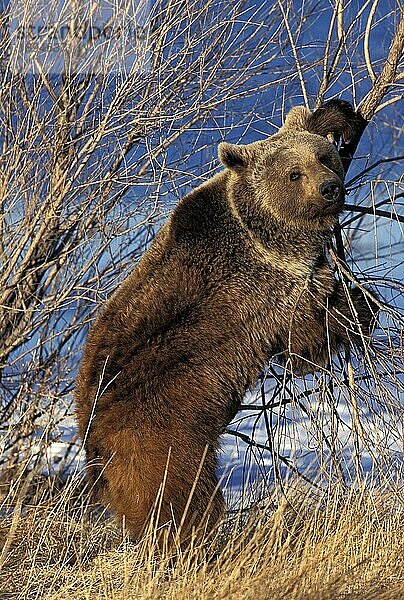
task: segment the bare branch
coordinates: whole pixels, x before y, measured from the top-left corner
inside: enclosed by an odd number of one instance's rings
[[[381,103],[390,86],[394,83],[398,66],[403,55],[404,43],[404,12],[402,8],[400,21],[391,44],[385,64],[380,74],[375,80],[372,88],[359,105],[358,109],[364,118],[369,121],[374,114]]]
[[[355,212],[372,215],[384,217],[395,220],[399,222],[404,222],[404,216],[391,212],[384,211],[374,208],[355,205],[345,203],[345,209]]]
[[[366,63],[369,75],[373,83],[375,82],[376,76],[371,63],[369,48],[369,40],[373,18],[379,2],[379,0],[374,0],[370,10],[366,25],[364,41],[364,51]]]

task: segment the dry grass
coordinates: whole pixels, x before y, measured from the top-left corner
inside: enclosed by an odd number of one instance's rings
[[[174,565],[169,556],[158,557],[146,541],[136,545],[125,540],[112,520],[104,515],[91,514],[85,504],[85,496],[73,482],[54,498],[41,503],[19,505],[17,490],[3,502],[3,512],[14,501],[14,508],[9,517],[3,516],[0,527],[1,542],[3,547],[0,576],[0,598],[69,600],[124,599],[240,599],[359,599],[398,600],[404,592],[403,565],[403,515],[397,494],[374,487],[349,492],[335,488],[314,494],[300,488],[276,499],[276,495],[241,528],[238,518],[228,522],[215,542],[179,555]],[[31,497],[31,503],[39,500]]]

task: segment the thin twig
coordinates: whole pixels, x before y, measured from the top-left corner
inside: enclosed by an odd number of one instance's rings
[[[372,164],[368,167],[363,170],[350,180],[346,183],[345,187],[348,188],[354,183],[361,178],[366,174],[381,164],[393,162],[397,162],[404,159],[404,155],[398,155],[400,156],[388,157],[390,158],[381,159]]]
[[[372,215],[384,217],[404,223],[404,216],[397,214],[393,212],[384,211],[371,207],[367,207],[349,204],[345,203],[345,209],[348,210],[359,213]]]

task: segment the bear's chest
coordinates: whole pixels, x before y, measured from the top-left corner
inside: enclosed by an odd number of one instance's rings
[[[265,304],[283,311],[288,308],[309,303],[324,304],[333,293],[336,283],[331,266],[324,257],[299,261],[293,261],[287,259],[252,265],[245,271],[244,276],[248,282],[244,288],[264,299]]]

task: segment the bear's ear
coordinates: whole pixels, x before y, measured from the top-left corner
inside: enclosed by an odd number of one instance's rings
[[[285,121],[282,127],[279,129],[278,134],[291,133],[306,131],[309,131],[310,121],[312,114],[310,110],[304,107],[293,107],[289,112],[286,117]]]
[[[225,142],[221,142],[218,147],[218,153],[219,159],[224,166],[230,169],[234,170],[238,170],[242,169],[246,167],[248,163],[248,153],[245,146],[243,145],[230,144]]]

